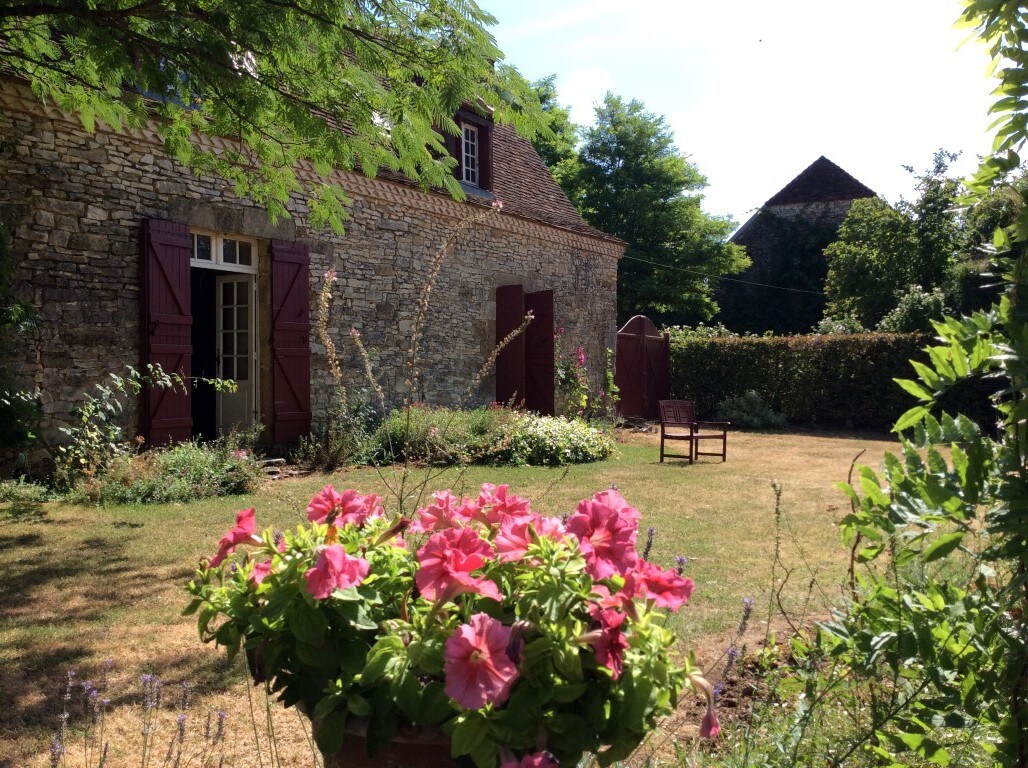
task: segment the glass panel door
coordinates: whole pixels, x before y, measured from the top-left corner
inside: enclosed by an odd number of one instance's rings
[[[220,378],[233,380],[237,386],[236,392],[218,392],[218,428],[220,436],[234,429],[247,429],[254,423],[256,411],[255,361],[254,304],[255,283],[253,276],[239,276],[225,276],[217,278],[217,338],[218,374]]]

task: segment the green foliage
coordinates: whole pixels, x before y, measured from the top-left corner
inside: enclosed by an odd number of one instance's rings
[[[375,434],[373,459],[375,463],[414,462],[441,465],[488,463],[487,457],[492,451],[504,424],[516,417],[515,411],[504,408],[455,409],[415,405],[407,409],[393,411],[383,422]]]
[[[216,173],[232,184],[237,195],[249,197],[276,217],[284,215],[291,195],[305,196],[314,225],[342,226],[346,194],[331,179],[331,169],[358,170],[370,176],[387,169],[462,197],[442,136],[457,134],[454,114],[468,103],[531,134],[540,124],[539,105],[530,87],[503,58],[487,28],[496,21],[470,0],[387,0],[370,4],[351,0],[305,0],[299,4],[262,0],[184,6],[172,1],[101,0],[89,3],[25,4],[0,7],[0,64],[7,74],[27,81],[36,95],[76,115],[90,132],[101,122],[115,129],[153,122],[168,154],[200,173]],[[231,139],[233,145],[211,150],[208,137]],[[299,165],[314,166],[314,177],[300,174]]]
[[[932,321],[943,316],[945,310],[945,297],[940,289],[926,291],[919,285],[915,284],[897,293],[897,305],[886,314],[878,324],[877,328],[879,332],[898,333],[929,332],[932,328]]]
[[[753,334],[740,333],[729,329],[721,323],[709,325],[699,322],[695,326],[681,325],[673,325],[664,329],[678,339],[701,338],[738,338],[742,336],[753,336]]]
[[[619,262],[618,289],[619,324],[636,314],[647,314],[659,324],[711,317],[715,309],[709,277],[742,271],[749,263],[742,249],[726,242],[734,226],[727,218],[708,216],[702,209],[702,191],[707,182],[698,169],[680,154],[665,119],[645,111],[644,105],[608,93],[596,112],[596,124],[584,130],[584,143],[580,151],[581,167],[572,199],[580,201],[580,210],[588,223],[627,242],[626,258]]]
[[[185,442],[166,449],[156,449],[137,454],[122,454],[112,459],[102,474],[95,478],[79,484],[70,495],[72,499],[101,504],[152,504],[191,501],[204,498],[246,494],[255,490],[264,475],[252,449],[257,433],[233,434],[209,443]]]
[[[726,397],[739,396],[753,390],[771,410],[783,414],[790,424],[855,428],[886,428],[906,409],[906,396],[893,385],[893,378],[908,370],[908,360],[918,354],[927,337],[914,335],[868,334],[776,337],[707,338],[671,333],[671,396],[696,401],[699,415],[712,414]]]
[[[733,428],[754,429],[758,430],[769,429],[780,429],[785,427],[787,423],[784,415],[771,409],[756,391],[749,390],[741,394],[729,396],[720,402],[715,411],[714,419],[731,422]]]
[[[369,461],[374,449],[373,438],[381,420],[379,413],[369,400],[365,398],[351,402],[347,401],[339,405],[329,413],[325,425],[300,438],[296,448],[291,455],[291,460],[302,468],[315,471],[330,472],[341,467],[364,464]]]
[[[791,289],[783,290],[725,280],[718,285],[716,296],[720,309],[717,319],[734,330],[742,332],[783,334],[806,333],[823,314],[825,299],[823,294],[827,272],[823,250],[836,239],[839,227],[837,218],[831,209],[817,203],[804,205],[785,214],[766,208],[759,210],[747,224],[745,232],[739,231],[739,242],[759,264],[758,274],[748,279]]]
[[[831,335],[854,334],[866,333],[867,329],[863,327],[854,314],[849,314],[836,317],[825,316],[812,328],[812,333],[818,335]]]
[[[406,461],[439,465],[469,464],[558,466],[602,460],[614,453],[614,440],[608,433],[581,420],[545,417],[503,408],[452,409],[440,407],[415,406],[406,411],[395,411],[383,422],[375,436],[374,463],[389,463]]]

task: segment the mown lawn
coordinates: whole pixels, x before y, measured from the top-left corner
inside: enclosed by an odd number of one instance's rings
[[[185,680],[195,686],[194,709],[198,717],[212,707],[226,709],[233,728],[225,765],[254,766],[252,732],[241,672],[198,641],[192,621],[179,615],[186,602],[182,587],[200,558],[210,553],[240,507],[256,506],[259,526],[289,526],[297,520],[311,495],[325,483],[388,495],[378,471],[366,469],[269,483],[256,495],[188,504],[99,508],[52,503],[35,508],[0,507],[0,767],[50,764],[44,752],[59,713],[58,692],[67,669],[76,669],[81,679],[96,675],[105,657],[115,659],[114,707],[138,701],[133,685],[143,671],[161,675],[169,689]],[[756,597],[755,630],[761,632],[760,616],[766,617],[776,534],[772,480],[782,485],[781,546],[783,564],[791,570],[781,598],[793,616],[816,615],[839,593],[847,555],[839,543],[835,523],[844,512],[845,500],[834,484],[845,479],[854,456],[866,449],[862,461],[876,467],[893,444],[885,437],[818,434],[735,434],[730,435],[728,463],[707,458],[695,467],[675,462],[659,464],[653,435],[626,435],[618,458],[564,470],[536,468],[473,468],[463,473],[448,471],[432,480],[431,490],[454,486],[470,494],[482,482],[507,483],[537,509],[550,514],[572,512],[578,500],[614,484],[643,514],[643,526],[658,529],[651,558],[669,566],[677,555],[688,557],[687,573],[697,582],[696,594],[678,621],[683,643],[697,648],[700,659],[712,661],[737,622],[743,597]],[[109,721],[113,750],[107,765],[138,764],[138,723],[126,705]],[[311,765],[310,755],[293,713],[278,712],[282,765]],[[82,760],[72,753],[67,764],[78,766]]]

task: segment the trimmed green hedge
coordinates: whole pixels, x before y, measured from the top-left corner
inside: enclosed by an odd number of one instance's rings
[[[928,361],[923,349],[933,341],[931,335],[870,333],[866,334],[723,338],[697,338],[673,333],[671,337],[671,397],[696,401],[699,418],[712,418],[719,404],[727,397],[755,390],[770,408],[783,414],[792,425],[878,429],[889,429],[899,415],[915,404],[914,399],[895,384],[893,378],[914,378],[910,359]],[[980,423],[989,419],[986,401],[990,386],[978,383],[951,394],[944,405],[947,412],[961,411]]]

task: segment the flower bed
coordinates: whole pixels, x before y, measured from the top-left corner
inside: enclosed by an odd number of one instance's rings
[[[675,634],[666,625],[667,615],[685,605],[693,590],[692,580],[644,560],[635,549],[640,514],[613,489],[582,501],[567,521],[538,514],[506,487],[485,484],[475,500],[441,492],[411,520],[388,518],[377,497],[325,487],[307,506],[308,523],[288,532],[258,531],[253,508],[239,512],[236,526],[220,540],[218,551],[189,585],[202,638],[225,647],[231,655],[244,648],[256,680],[265,682],[288,706],[298,705],[313,718],[317,743],[326,756],[343,749],[349,726],[359,719],[370,754],[386,748],[398,729],[431,728],[446,734],[453,757],[467,756],[480,768],[502,765],[573,766],[588,752],[605,764],[626,758],[676,703],[683,686],[691,686],[709,697],[702,733],[713,736],[718,729],[708,684],[687,660],[674,657]],[[241,559],[228,559],[243,544],[252,546]]]
[[[380,427],[376,435],[374,454],[377,461],[392,462],[405,460],[442,465],[463,463],[556,466],[597,461],[607,458],[614,452],[615,444],[610,434],[579,419],[547,417],[499,407],[464,410],[419,406],[406,411],[395,411]]]

